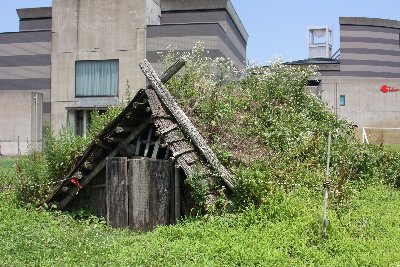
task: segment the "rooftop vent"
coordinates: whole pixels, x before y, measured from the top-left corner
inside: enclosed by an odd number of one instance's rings
[[[327,26],[313,26],[308,29],[309,31],[309,58],[331,58],[332,50],[332,30]]]

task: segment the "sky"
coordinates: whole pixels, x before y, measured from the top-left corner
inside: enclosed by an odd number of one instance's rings
[[[382,18],[400,20],[400,0],[394,0],[272,0],[231,0],[245,27],[250,37],[248,41],[247,52],[248,61],[264,64],[277,56],[287,60],[296,60],[308,58],[308,26],[328,26],[332,28],[334,37],[333,48],[334,53],[339,47],[339,16]],[[30,7],[51,6],[51,0],[14,0],[10,1],[2,1],[0,13],[0,32],[11,32],[18,31],[18,18],[15,9],[19,8]]]

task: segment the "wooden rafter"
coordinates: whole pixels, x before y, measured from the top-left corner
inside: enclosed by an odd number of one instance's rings
[[[195,126],[191,123],[190,119],[186,116],[184,112],[176,102],[173,97],[168,91],[148,61],[145,58],[139,65],[143,72],[146,77],[149,81],[157,95],[165,106],[174,117],[177,121],[182,129],[190,138],[193,142],[196,147],[204,156],[209,163],[221,176],[224,183],[229,189],[233,189],[232,177],[228,170],[222,165],[205,140],[197,130]]]
[[[118,144],[118,146],[105,158],[100,162],[90,174],[85,177],[84,176],[80,182],[81,186],[86,186],[91,182],[93,178],[97,175],[104,169],[106,165],[106,161],[107,157],[113,157],[117,156],[120,151],[123,147],[127,145],[139,136],[142,132],[142,131],[146,129],[150,123],[149,119],[145,121],[133,131],[131,133],[125,140]],[[74,197],[78,191],[79,189],[76,187],[70,191],[69,192],[66,197],[62,200],[58,206],[59,209],[64,209],[70,202]]]

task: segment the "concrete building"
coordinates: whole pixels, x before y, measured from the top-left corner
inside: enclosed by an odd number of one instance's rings
[[[294,65],[318,65],[321,74],[320,82],[311,84],[315,91],[319,93],[321,97],[338,115],[351,121],[358,126],[361,135],[362,128],[367,127],[367,133],[372,142],[395,143],[400,143],[400,130],[374,129],[372,128],[400,128],[400,25],[400,21],[370,18],[352,17],[342,17],[339,19],[340,25],[340,53],[333,56],[328,54],[324,57],[306,59],[288,63]],[[320,45],[329,45],[329,41],[324,41]],[[314,48],[310,45],[310,50]]]
[[[19,32],[7,33],[0,33],[0,154],[16,154],[26,151],[28,147],[28,141],[34,147],[40,146],[42,135],[42,125],[49,125],[50,119],[51,95],[50,96],[51,81],[51,8],[38,8],[34,9],[21,9],[17,10],[20,21]]]
[[[170,48],[181,52],[190,50],[201,41],[211,57],[224,57],[231,58],[239,69],[245,65],[248,34],[229,0],[121,0],[117,1],[111,0],[53,0],[52,7],[25,9],[17,10],[20,20],[20,32],[0,34],[0,108],[7,110],[14,110],[14,116],[6,116],[5,112],[0,112],[0,154],[18,154],[18,139],[22,153],[26,150],[27,141],[40,145],[43,127],[51,125],[55,133],[64,127],[71,127],[79,134],[83,134],[90,119],[90,110],[101,110],[118,103],[125,95],[128,81],[131,89],[136,90],[145,84],[145,80],[138,66],[139,61],[146,58],[161,72],[160,53],[166,53]],[[34,107],[34,116],[28,111]],[[24,145],[21,149],[21,141]]]

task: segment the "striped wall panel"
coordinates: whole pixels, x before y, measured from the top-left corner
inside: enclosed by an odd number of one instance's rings
[[[225,31],[221,27],[219,23],[194,23],[192,24],[173,24],[148,27],[147,34],[147,48],[149,52],[164,52],[168,51],[168,46],[172,46],[174,48],[180,50],[186,50],[190,51],[198,42],[203,42],[207,51],[217,49],[223,54],[219,56],[229,57],[236,62],[239,68],[243,67],[243,62],[245,62],[245,54],[238,50],[231,40],[227,36]]]
[[[206,50],[218,49],[218,44],[219,36],[191,36],[186,38],[182,37],[159,37],[149,38],[147,44],[147,51],[166,51],[169,46],[173,49],[186,50],[190,50],[199,42],[205,43]]]
[[[27,92],[29,91],[42,93],[44,97],[43,109],[44,113],[49,114],[51,109],[50,100],[51,76],[51,31],[24,31],[26,32],[6,33],[0,34],[0,90],[15,91],[22,91]]]
[[[341,25],[341,56],[340,63],[341,76],[355,76],[372,78],[400,78],[400,29],[382,27],[358,25]]]
[[[51,54],[47,54],[43,55],[24,55],[6,56],[0,57],[0,67],[8,67],[29,66],[47,66],[51,65]]]
[[[234,46],[236,51],[242,55],[238,57],[243,59],[245,62],[246,54],[246,50],[247,42],[243,37],[235,24],[229,14],[226,10],[208,10],[200,11],[196,10],[196,11],[165,12],[162,13],[161,24],[180,24],[203,23],[208,23],[212,22],[219,23],[223,29],[225,33],[227,41],[231,43],[230,47]]]
[[[19,30],[22,31],[44,30],[51,30],[52,26],[52,19],[50,18],[44,18],[42,19],[36,19],[24,20],[20,21]]]
[[[155,63],[159,62],[160,58],[159,51],[148,51],[146,54],[146,56],[149,62],[151,63]],[[218,49],[211,49],[206,51],[208,51],[208,56],[214,58],[218,57],[222,57],[225,55]],[[187,50],[180,49],[182,50],[176,50],[176,52],[180,54],[187,53],[191,52],[191,49],[185,49]]]
[[[42,79],[45,78],[49,78],[51,73],[51,68],[50,64],[45,66],[29,66],[7,67],[0,67],[0,80],[5,79],[33,79],[38,78]]]
[[[7,44],[22,43],[43,42],[51,42],[51,31],[34,31],[30,32],[26,32],[4,33],[0,33],[0,44]]]
[[[224,25],[228,25],[233,35],[229,37],[231,38],[236,37],[241,46],[246,46],[246,42],[240,32],[237,28],[229,14],[226,10],[206,10],[202,11],[197,10],[193,11],[189,11],[169,12],[163,12],[161,18],[161,24],[178,24],[195,23],[199,23],[218,22]]]
[[[4,44],[0,44],[0,57],[6,56],[35,55],[48,55],[51,51],[51,43],[49,42],[31,42],[29,43],[18,43]]]
[[[164,65],[160,60],[160,56],[159,52],[167,52],[166,50],[160,51],[151,51],[147,50],[146,57],[149,62],[150,62],[157,73],[160,74],[165,71],[168,66],[164,66]],[[207,56],[211,57],[212,58],[223,57],[227,57],[218,49],[209,49],[208,52]],[[189,53],[193,50],[189,49],[179,49],[174,51],[178,52],[177,53],[181,54],[185,53]]]
[[[30,79],[1,79],[0,82],[0,90],[33,90],[37,91],[39,90],[50,89],[51,83],[51,79],[49,78],[32,78]]]

